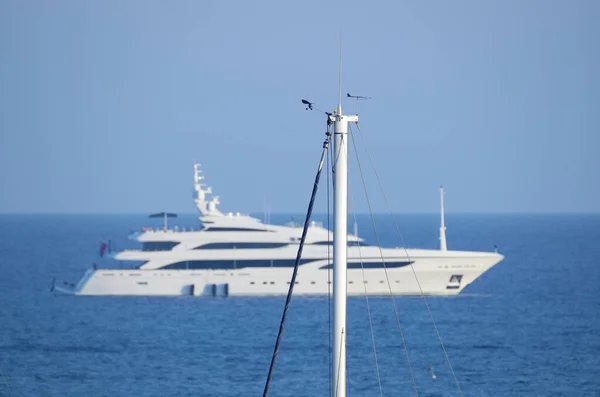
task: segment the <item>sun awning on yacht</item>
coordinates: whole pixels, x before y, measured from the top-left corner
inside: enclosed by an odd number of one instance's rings
[[[170,218],[176,218],[177,214],[175,213],[161,212],[157,213],[156,213],[149,215],[149,218],[162,218],[163,220],[163,227],[165,231],[168,229],[168,224],[167,219]]]
[[[176,218],[177,216],[177,214],[175,213],[161,212],[157,213],[156,213],[149,215],[149,218]]]

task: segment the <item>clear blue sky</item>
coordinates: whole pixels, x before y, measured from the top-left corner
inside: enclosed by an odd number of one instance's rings
[[[438,185],[445,184],[449,212],[599,212],[600,203],[600,1],[509,0],[505,1],[268,1],[50,1],[0,0],[0,212],[107,212],[194,211],[191,195],[192,162],[202,161],[209,181],[221,196],[223,210],[262,212],[267,200],[273,212],[302,212],[306,207],[323,136],[324,121],[321,115],[304,111],[299,99],[306,98],[329,110],[335,106],[337,94],[338,38],[341,27],[344,35],[344,92],[372,96],[372,101],[360,105],[361,124],[394,210],[401,212],[437,212]],[[374,198],[375,211],[386,210],[381,199]],[[353,178],[354,195],[360,194],[357,178]],[[370,192],[377,198],[376,184],[369,182]],[[355,104],[345,103],[346,111],[355,111]]]

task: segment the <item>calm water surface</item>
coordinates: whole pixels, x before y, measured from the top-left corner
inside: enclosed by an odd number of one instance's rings
[[[48,291],[53,277],[76,282],[92,262],[101,263],[97,253],[100,240],[112,238],[118,249],[133,244],[125,236],[150,221],[140,215],[0,215],[0,396],[26,396],[261,396],[283,305],[284,297],[210,299],[168,298],[56,297]],[[449,215],[447,219],[450,249],[491,250],[495,243],[507,258],[455,298],[427,298],[465,396],[600,396],[600,215]],[[328,392],[328,298],[294,298],[270,396],[326,396]],[[459,396],[422,298],[396,298],[419,396]],[[390,298],[370,298],[383,396],[414,396],[407,360]],[[348,396],[377,396],[379,392],[365,298],[348,300]],[[437,215],[398,216],[408,246],[428,248],[437,247]],[[398,246],[390,217],[377,216],[378,226],[385,246]],[[369,217],[359,217],[359,233],[374,243]],[[179,218],[179,224],[195,225],[194,216]],[[271,216],[275,224],[286,222],[290,216]]]

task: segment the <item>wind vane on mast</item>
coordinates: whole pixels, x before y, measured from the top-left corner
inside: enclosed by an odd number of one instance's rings
[[[351,99],[353,99],[357,101],[357,113],[359,113],[359,108],[358,101],[372,99],[371,97],[356,95],[352,95],[349,93],[347,93],[347,97]]]
[[[373,98],[365,96],[352,95],[349,93],[347,93],[347,97],[350,98],[358,100],[368,100]]]
[[[314,107],[314,104],[316,103],[303,99],[301,99],[302,104],[306,105],[307,106],[305,110],[315,110],[325,114],[328,116],[331,116],[332,114],[332,113],[324,111],[320,109]]]
[[[306,110],[314,110],[313,107],[313,103],[308,101],[304,99],[302,99],[301,102],[305,105],[307,106]]]

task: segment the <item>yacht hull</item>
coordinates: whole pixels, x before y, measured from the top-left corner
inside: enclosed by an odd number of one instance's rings
[[[110,256],[129,269],[90,269],[76,285],[62,282],[54,283],[52,289],[58,293],[79,295],[134,296],[263,296],[287,294],[301,236],[305,237],[303,253],[294,291],[296,295],[325,295],[332,292],[332,257],[334,249],[347,265],[346,277],[337,273],[339,284],[346,284],[347,295],[457,295],[486,271],[502,260],[503,256],[495,252],[449,251],[446,244],[443,205],[441,209],[440,250],[428,250],[408,248],[383,248],[367,245],[355,230],[354,235],[348,234],[334,245],[335,235],[316,221],[310,221],[307,230],[296,224],[274,225],[240,213],[223,213],[218,210],[219,199],[205,183],[198,163],[194,165],[195,203],[201,214],[202,227],[196,230],[174,227],[169,229],[167,220],[175,214],[165,213],[153,214],[150,218],[163,217],[163,228],[143,227],[141,231],[130,234],[130,239],[141,243],[141,249],[127,249]],[[100,256],[107,249],[111,253],[110,244],[103,244],[100,249]],[[140,266],[133,270],[133,263]],[[348,246],[344,251],[344,240]]]
[[[197,296],[214,297],[237,296],[261,296],[284,295],[288,293],[291,268],[264,268],[217,270],[143,270],[100,269],[88,271],[72,293],[76,295],[136,296]],[[434,295],[451,296],[456,295],[503,258],[498,254],[489,254],[483,257],[449,258],[442,262],[434,259],[425,259],[415,260],[411,265],[395,268],[364,269],[364,273],[360,268],[349,269],[347,279],[347,295],[390,295],[390,290],[393,295]],[[327,295],[331,290],[329,280],[332,280],[331,270],[323,269],[328,261],[317,261],[300,267],[294,291],[295,295]]]

